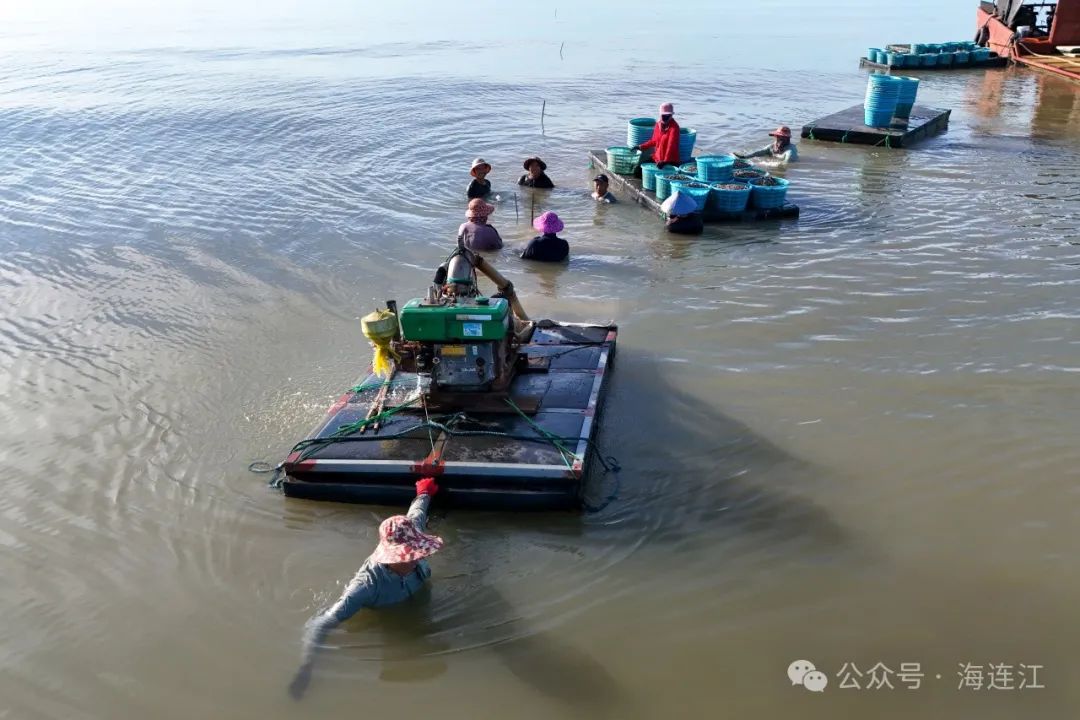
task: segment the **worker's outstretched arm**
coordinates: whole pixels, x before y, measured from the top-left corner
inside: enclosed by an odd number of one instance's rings
[[[771,150],[771,146],[767,146],[763,148],[745,155],[741,155],[742,158],[746,159],[758,157],[762,157],[771,156],[772,152]]]
[[[309,620],[305,628],[301,665],[289,686],[290,695],[295,699],[299,699],[305,691],[310,681],[312,668],[317,650],[331,631],[365,606],[370,606],[374,599],[375,590],[366,573],[362,570],[350,583],[340,599],[327,610]]]
[[[414,526],[422,532],[426,532],[427,514],[431,498],[438,490],[438,486],[433,478],[427,477],[416,482],[416,487],[417,495],[411,504],[407,514]]]

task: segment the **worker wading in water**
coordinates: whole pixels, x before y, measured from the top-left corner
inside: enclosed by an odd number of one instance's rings
[[[417,494],[406,515],[395,515],[384,520],[379,527],[379,544],[362,565],[335,604],[309,621],[306,627],[301,665],[289,687],[290,694],[297,700],[302,696],[310,681],[315,653],[330,631],[363,608],[376,609],[408,600],[424,586],[432,574],[425,559],[443,547],[442,538],[426,533],[427,513],[431,498],[439,489],[433,478],[424,478],[416,482]]]

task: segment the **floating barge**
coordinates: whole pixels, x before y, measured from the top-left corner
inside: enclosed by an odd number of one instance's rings
[[[825,117],[803,126],[801,136],[808,139],[899,148],[908,146],[928,136],[943,131],[947,128],[951,110],[930,108],[916,104],[912,109],[910,118],[906,120],[894,119],[893,124],[886,128],[870,127],[864,124],[864,107],[860,104]]]
[[[859,64],[860,68],[869,68],[891,74],[895,72],[900,74],[907,75],[924,71],[954,71],[1000,68],[1005,67],[1010,63],[1009,58],[1000,56],[993,56],[984,60],[957,66],[951,65],[946,66],[938,65],[913,67],[915,66],[897,66],[874,62],[865,57],[860,57]]]
[[[585,479],[590,469],[591,445],[616,346],[616,325],[588,325],[539,321],[527,343],[518,347],[517,369],[505,398],[476,398],[471,410],[455,412],[425,403],[416,372],[397,372],[388,382],[372,375],[336,400],[323,421],[285,458],[281,486],[288,497],[344,502],[407,506],[415,494],[414,482],[422,476],[435,476],[440,484],[439,502],[461,506],[521,510],[580,508]],[[341,428],[364,420],[382,409],[400,409],[379,423],[342,436]]]
[[[588,152],[592,163],[606,174],[611,184],[636,201],[656,212],[661,214],[661,201],[656,200],[655,192],[643,189],[640,177],[616,174],[610,170],[607,164],[606,152],[601,149]],[[782,207],[773,209],[750,209],[736,213],[724,213],[708,210],[701,215],[705,223],[730,223],[797,218],[799,214],[798,206],[786,201]]]
[[[977,12],[977,41],[997,53],[1023,65],[1075,81],[1080,81],[1080,0],[1037,1],[1011,0],[996,0],[996,2],[980,2]]]

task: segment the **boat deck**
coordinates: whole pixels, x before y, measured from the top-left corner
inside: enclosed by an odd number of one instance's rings
[[[656,200],[655,192],[643,189],[640,177],[616,174],[609,169],[606,162],[606,152],[602,150],[594,150],[588,153],[594,165],[599,168],[608,176],[611,186],[639,203],[659,213],[661,201]],[[799,207],[787,201],[781,208],[771,209],[750,209],[737,213],[720,213],[710,210],[702,214],[705,223],[730,223],[797,218],[799,214]]]
[[[461,506],[507,509],[545,509],[578,507],[591,455],[589,449],[616,344],[617,330],[615,325],[541,324],[521,352],[527,356],[527,368],[517,374],[510,387],[510,398],[521,412],[505,401],[489,402],[481,411],[451,412],[432,407],[424,408],[417,391],[417,375],[399,372],[387,383],[372,375],[338,399],[312,433],[285,459],[282,487],[288,497],[358,503],[407,505],[413,496],[415,480],[428,475],[438,477],[440,502]],[[406,406],[386,418],[378,429],[342,434],[339,428],[367,418],[374,404],[385,410]],[[566,451],[560,450],[542,432],[560,439]],[[424,424],[429,417],[437,426]]]
[[[956,71],[990,69],[1007,67],[1010,58],[994,55],[986,60],[973,62],[958,66],[895,66],[874,62],[865,57],[861,57],[859,61],[860,68],[868,68],[885,72],[890,74],[895,73],[906,75],[928,71]]]
[[[864,107],[860,104],[825,117],[803,126],[801,136],[808,139],[860,144],[898,148],[908,146],[928,136],[947,129],[951,110],[930,108],[918,105],[913,106],[910,118],[906,121],[895,119],[889,128],[868,127],[864,123]]]
[[[1016,56],[1017,61],[1031,67],[1050,72],[1074,81],[1080,81],[1080,59],[1064,55],[1049,55],[1035,54],[1025,55]]]

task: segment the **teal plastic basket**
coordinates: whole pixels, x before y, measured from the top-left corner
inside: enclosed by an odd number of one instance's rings
[[[640,162],[641,155],[641,151],[635,151],[628,147],[621,146],[607,147],[607,164],[610,171],[617,174],[624,175],[632,175]]]
[[[632,147],[639,146],[650,139],[656,122],[655,118],[640,117],[642,118],[634,118],[628,121],[627,138],[627,146]]]
[[[762,185],[764,177],[750,182],[751,195],[750,202],[751,206],[757,209],[775,209],[783,206],[786,198],[786,193],[789,185],[788,181],[782,178],[768,178],[776,185]]]
[[[679,147],[679,152],[680,160],[689,160],[692,156],[692,152],[696,141],[697,131],[693,129],[684,128],[680,128]]]
[[[658,169],[655,174],[655,191],[656,199],[661,201],[666,199],[671,193],[670,183],[673,178],[684,178],[685,176],[680,175],[675,168],[670,168]]]
[[[703,212],[706,208],[708,197],[710,193],[710,185],[698,182],[692,178],[687,180],[674,180],[670,182],[672,192],[677,191],[690,196],[694,199],[698,206],[698,212]]]
[[[729,183],[714,183],[710,188],[707,206],[709,210],[720,213],[739,213],[744,211],[747,207],[752,190],[750,186],[739,183]],[[737,190],[731,186],[738,186]]]
[[[655,181],[656,173],[658,169],[656,163],[641,163],[642,189],[655,192]]]
[[[768,175],[766,171],[754,168],[746,168],[733,171],[733,182],[749,183],[753,180],[762,178]]]
[[[953,62],[954,66],[965,66],[970,63],[971,53],[966,50],[960,50],[953,53],[954,60]]]
[[[699,181],[709,183],[722,183],[731,181],[734,164],[734,158],[730,156],[714,156],[700,156],[696,159],[697,163],[697,177]]]
[[[754,168],[750,160],[742,158],[737,158],[733,155],[728,155],[732,160],[733,166],[733,170],[748,169]]]
[[[694,161],[684,163],[679,166],[679,172],[688,176],[697,177],[698,165],[696,160]]]

